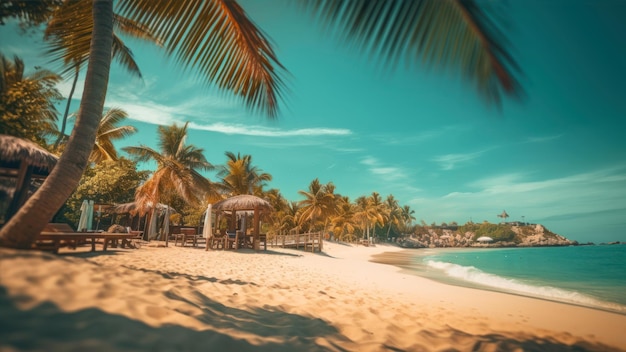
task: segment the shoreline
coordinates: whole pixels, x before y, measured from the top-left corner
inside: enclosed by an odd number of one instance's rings
[[[626,316],[593,309],[495,292],[452,286],[402,272],[395,266],[370,262],[372,255],[403,250],[393,246],[359,247],[325,241],[322,254],[269,247],[267,252],[242,251],[206,251],[202,248],[178,247],[143,247],[138,250],[113,250],[93,253],[67,252],[59,256],[33,251],[0,250],[0,350],[45,350],[90,349],[130,351],[155,349],[189,351],[201,349],[252,351],[377,351],[385,349],[415,351],[446,350],[493,350],[560,351],[572,349],[595,351],[626,351],[626,337],[620,332],[626,324]]]
[[[442,273],[435,272],[426,265],[411,261],[416,258],[422,258],[431,254],[429,253],[419,253],[420,251],[447,252],[451,253],[459,251],[467,252],[484,250],[481,248],[445,248],[423,249],[409,249],[403,248],[403,251],[382,253],[373,256],[371,262],[390,265],[400,268],[402,272],[431,280],[440,283],[453,286],[488,291],[530,298],[592,309],[626,316],[625,305],[609,301],[605,301],[597,297],[587,296],[597,301],[604,306],[600,305],[586,304],[580,302],[561,300],[537,294],[521,292],[510,289],[502,288],[456,278],[448,276]],[[617,308],[610,308],[610,306],[617,306]],[[508,249],[506,248],[496,248],[499,249]]]

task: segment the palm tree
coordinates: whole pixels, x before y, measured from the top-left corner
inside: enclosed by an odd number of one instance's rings
[[[406,233],[406,229],[410,228],[414,220],[417,220],[414,216],[415,211],[411,209],[409,205],[403,205],[401,214],[402,213],[401,217],[403,221],[403,228]],[[422,219],[422,226],[426,227],[424,222]]]
[[[490,13],[484,11],[472,0],[459,1],[447,0],[350,1],[330,0],[322,2],[305,2],[304,6],[313,11],[316,16],[357,41],[361,48],[394,65],[400,61],[417,62],[416,58],[420,57],[448,68],[457,68],[474,81],[483,95],[498,102],[502,92],[515,96],[521,90],[513,74],[517,67],[511,56],[506,50],[505,39]],[[183,65],[196,68],[210,82],[243,98],[248,107],[258,111],[264,110],[269,117],[277,116],[278,100],[284,87],[281,77],[284,71],[268,41],[248,18],[242,8],[235,1],[219,0],[197,2],[191,7],[187,1],[118,0],[117,4],[121,15],[143,24],[158,38],[164,38],[164,47]],[[0,231],[0,244],[15,247],[28,247],[76,187],[87,164],[101,116],[108,83],[113,36],[113,0],[92,1],[93,29],[90,44],[89,62],[79,115],[64,154],[44,184]]]
[[[386,207],[388,211],[388,220],[387,222],[388,226],[386,235],[386,239],[388,240],[391,229],[393,225],[398,226],[402,220],[402,208],[400,207],[398,202],[393,195],[388,195],[385,202]]]
[[[135,161],[139,162],[156,161],[157,169],[149,179],[141,186],[137,190],[135,199],[140,208],[147,208],[141,205],[155,204],[178,195],[190,205],[199,205],[212,188],[210,181],[200,174],[199,170],[210,170],[214,168],[203,156],[203,150],[192,145],[185,145],[187,134],[187,123],[182,128],[175,125],[167,127],[159,126],[158,131],[160,152],[146,146],[122,148],[126,152],[135,157]]]
[[[94,30],[92,35],[89,61],[80,109],[76,123],[66,147],[57,164],[38,190],[0,230],[0,245],[18,248],[29,248],[40,232],[75,189],[87,165],[95,139],[97,130],[102,113],[107,88],[111,58],[112,36],[112,0],[93,1]]]
[[[56,101],[61,99],[61,95],[53,85],[60,81],[60,76],[46,70],[39,69],[29,75],[25,75],[25,63],[16,55],[12,61],[0,53],[0,133],[31,140],[45,147],[44,137],[56,130],[57,111],[54,105]]]
[[[334,212],[334,185],[330,183],[326,185],[322,185],[317,178],[310,183],[308,191],[298,191],[299,194],[306,198],[300,202],[301,210],[299,218],[299,225],[308,224],[311,231],[314,229],[318,220],[323,220]]]
[[[351,203],[348,197],[339,197],[338,202],[337,211],[331,219],[333,232],[341,241],[350,241],[354,240],[353,236],[356,228],[358,226],[356,220],[356,206]]]
[[[48,50],[47,55],[52,57],[51,62],[59,62],[66,68],[63,74],[73,74],[74,78],[67,101],[59,136],[54,144],[56,148],[64,136],[68,113],[81,68],[86,62],[88,58],[91,33],[93,29],[93,21],[90,8],[75,1],[65,1],[61,6],[57,7],[46,27],[44,38],[48,43]],[[139,23],[130,20],[114,13],[114,31],[142,40],[153,42],[158,44],[159,40],[154,37],[147,28]],[[121,38],[114,32],[113,37],[113,56],[130,74],[141,78],[142,76],[139,68],[133,57],[131,50],[126,46]]]
[[[360,226],[363,237],[367,236],[368,241],[369,239],[369,227],[371,215],[370,213],[371,209],[369,206],[369,197],[361,196],[355,199],[355,212],[354,216],[356,221]]]
[[[128,114],[124,111],[118,108],[110,108],[104,115],[99,125],[93,150],[89,158],[91,162],[99,163],[105,160],[110,160],[114,161],[118,160],[117,152],[113,144],[113,140],[122,139],[136,132],[136,128],[130,125],[120,126],[116,126],[128,117]]]
[[[382,226],[388,217],[388,211],[379,193],[375,192],[372,192],[371,197],[370,195],[368,204],[370,208],[369,212],[372,214],[370,219],[373,226],[373,236],[376,237],[376,225],[379,224]]]
[[[272,176],[264,172],[256,166],[252,166],[252,155],[245,155],[235,154],[231,152],[224,153],[228,159],[226,165],[220,167],[217,176],[221,179],[221,183],[216,185],[223,191],[230,196],[248,194],[262,196],[265,183],[272,180]]]

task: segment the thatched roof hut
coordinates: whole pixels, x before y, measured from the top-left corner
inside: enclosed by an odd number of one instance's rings
[[[254,249],[259,251],[260,247],[259,237],[260,235],[260,213],[270,212],[274,209],[269,202],[261,198],[251,195],[238,195],[223,200],[213,204],[212,209],[213,211],[222,212],[230,212],[230,216],[232,217],[231,226],[234,226],[237,212],[247,212],[252,211],[254,215],[253,226],[254,224],[253,237]]]
[[[45,178],[51,171],[57,163],[58,157],[50,153],[36,144],[32,142],[12,136],[6,135],[0,135],[0,179],[10,179],[11,189],[13,189],[11,200],[6,210],[5,217],[5,221],[12,217],[26,200],[32,180]],[[6,194],[10,194],[7,190]]]
[[[238,195],[223,200],[213,204],[212,208],[217,211],[239,211],[254,210],[256,209],[262,212],[269,211],[273,209],[270,203],[263,199],[256,196],[250,195]]]
[[[3,168],[7,165],[19,165],[21,162],[32,166],[45,172],[47,175],[57,163],[58,157],[42,148],[38,145],[30,141],[7,135],[0,135],[0,163]]]
[[[106,211],[110,213],[119,214],[126,214],[126,213],[135,215],[138,214],[143,216],[147,212],[152,209],[152,203],[146,203],[144,207],[139,206],[137,202],[132,202],[128,203],[118,204],[111,207]],[[168,209],[171,211],[176,212],[175,209],[164,204],[157,203],[156,208],[161,211]]]

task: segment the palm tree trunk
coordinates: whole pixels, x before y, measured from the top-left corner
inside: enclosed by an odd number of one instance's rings
[[[53,170],[40,188],[0,230],[0,245],[17,248],[30,248],[37,236],[75,189],[87,165],[89,156],[93,147],[99,122],[101,118],[107,89],[111,59],[113,14],[112,5],[113,0],[93,0],[93,29],[87,73],[78,117],[64,153]]]
[[[60,133],[55,142],[54,147],[56,149],[65,135],[65,131],[67,120],[68,115],[71,102],[75,89],[79,75],[80,69],[80,65],[76,62],[75,70],[75,74],[72,86],[68,97],[66,106],[62,122]]]

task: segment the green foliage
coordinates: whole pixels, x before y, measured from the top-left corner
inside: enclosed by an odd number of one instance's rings
[[[463,225],[458,228],[459,233],[463,234],[467,232],[477,232],[479,228],[481,225],[475,223],[469,222]]]
[[[60,213],[62,214],[62,219],[57,221],[66,221],[72,223],[77,224],[80,216],[80,208],[83,200],[93,200],[97,204],[118,204],[130,202],[134,200],[135,191],[140,184],[148,178],[149,171],[137,171],[135,162],[121,157],[118,161],[104,161],[100,164],[87,168],[80,181],[79,185],[72,195],[66,202]]]
[[[30,140],[45,146],[45,136],[56,131],[57,112],[54,104],[63,98],[54,85],[61,79],[58,75],[45,70],[39,69],[29,76],[24,76],[24,63],[18,56],[12,61],[0,54],[0,134],[6,134]]]
[[[478,239],[479,237],[486,236],[493,238],[494,242],[503,241],[514,241],[516,238],[516,234],[512,231],[511,225],[505,224],[501,224],[483,223],[479,225],[475,224],[472,225],[477,227],[475,233],[474,240]],[[462,228],[470,225],[465,225],[460,228]]]

